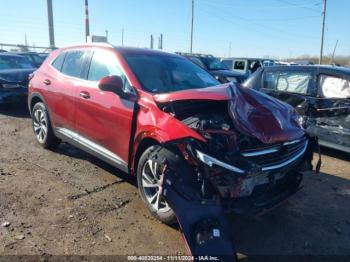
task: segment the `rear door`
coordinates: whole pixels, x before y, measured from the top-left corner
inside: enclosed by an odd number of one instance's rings
[[[88,57],[88,52],[81,50],[72,50],[70,51],[66,51],[62,53],[54,60],[49,69],[52,72],[44,75],[43,80],[47,94],[45,97],[49,106],[51,116],[55,127],[60,130],[67,130],[74,133],[75,127],[75,118],[76,100],[75,96],[76,90],[82,80],[81,77],[83,67]]]
[[[101,91],[98,86],[99,80],[104,77],[110,75],[119,75],[124,81],[125,89],[129,90],[133,90],[118,61],[116,54],[112,50],[101,48],[95,48],[92,57],[91,62],[85,77],[84,85],[79,86],[76,90],[77,105],[76,116],[76,128],[79,134],[80,142],[87,147],[112,164],[126,171],[127,171],[127,166],[132,123],[134,109],[135,99],[120,98],[116,93]]]
[[[318,84],[317,97],[315,105],[315,111],[311,114],[310,114],[314,122],[314,126],[311,131],[320,138],[320,143],[326,146],[342,150],[350,153],[350,77],[343,74],[339,74],[321,73],[318,77]]]

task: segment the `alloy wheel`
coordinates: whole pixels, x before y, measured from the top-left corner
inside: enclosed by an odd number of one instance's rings
[[[38,109],[35,110],[33,120],[33,124],[34,132],[38,141],[41,143],[44,143],[46,139],[48,131],[48,126],[46,114],[43,109],[38,108]]]
[[[142,188],[144,192],[147,201],[158,213],[161,212],[166,212],[170,210],[169,206],[162,196],[161,197],[160,190],[161,185],[160,182],[160,174],[159,167],[156,161],[152,160],[148,160],[144,165],[142,171]]]

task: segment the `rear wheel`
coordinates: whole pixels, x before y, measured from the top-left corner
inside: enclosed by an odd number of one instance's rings
[[[162,174],[165,161],[167,165],[170,165],[179,169],[184,165],[181,159],[172,152],[160,146],[152,146],[143,153],[138,163],[137,172],[137,176],[138,186],[141,197],[152,214],[160,221],[168,225],[176,223],[176,216],[171,208],[160,193],[160,187],[161,185],[160,178]]]
[[[33,130],[36,137],[37,141],[42,147],[47,148],[53,148],[57,146],[60,142],[60,140],[59,139],[55,137],[50,121],[48,113],[44,103],[40,102],[39,102],[34,105],[32,112],[32,120]]]

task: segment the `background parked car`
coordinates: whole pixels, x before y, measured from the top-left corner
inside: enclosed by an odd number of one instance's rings
[[[260,67],[272,66],[275,65],[275,61],[270,59],[252,58],[224,58],[220,60],[226,65],[226,67],[230,70],[241,73],[242,74],[246,76],[246,79]]]
[[[22,56],[11,54],[7,52],[0,54],[0,103],[7,103],[14,102],[27,97],[27,93],[28,77],[36,68],[27,58]]]
[[[37,53],[35,52],[16,52],[15,54],[23,56],[27,58],[35,67],[39,68],[45,59]]]
[[[222,83],[233,82],[243,83],[246,79],[247,77],[241,73],[235,72],[230,71],[228,67],[224,64],[217,58],[211,55],[197,54],[177,52],[177,54],[184,56],[207,71],[219,81]]]
[[[38,54],[44,61],[49,55],[49,53],[38,53]]]
[[[301,115],[305,116],[306,122],[306,127],[308,132],[319,137],[319,143],[324,146],[336,149],[350,153],[350,69],[342,67],[320,66],[278,66],[276,67],[268,67],[260,69],[245,82],[244,86],[257,89],[286,102],[294,106]]]

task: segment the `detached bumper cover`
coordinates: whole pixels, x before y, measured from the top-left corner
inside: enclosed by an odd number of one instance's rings
[[[236,261],[236,253],[231,233],[231,229],[225,217],[222,205],[213,201],[209,203],[185,198],[183,193],[177,191],[177,185],[178,181],[173,177],[171,173],[163,173],[162,195],[172,209],[176,216],[186,243],[187,249],[194,258],[195,261],[206,256],[211,257],[210,261]]]

